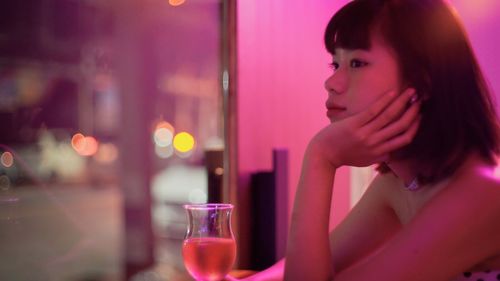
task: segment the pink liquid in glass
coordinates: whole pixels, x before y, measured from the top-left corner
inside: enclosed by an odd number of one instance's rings
[[[207,237],[205,238],[189,238],[184,241],[182,251],[185,265],[190,274],[197,280],[210,280],[208,281],[222,280],[231,269],[234,263],[236,255],[236,245],[234,239],[224,238],[217,238]]]

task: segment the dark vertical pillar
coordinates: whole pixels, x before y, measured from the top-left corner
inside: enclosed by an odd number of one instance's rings
[[[285,255],[288,226],[288,218],[287,214],[288,208],[288,149],[273,149],[273,171],[260,171],[252,174],[251,179],[252,208],[251,229],[251,262],[250,269],[257,270],[262,270],[271,266]]]
[[[250,269],[255,270],[263,270],[273,265],[276,261],[276,217],[276,194],[275,175],[274,171],[262,171],[251,174],[251,195],[252,200],[251,208],[252,212],[251,221],[251,248],[250,246],[251,264]]]
[[[151,52],[147,39],[147,33],[144,12],[146,6],[143,1],[133,0],[124,0],[117,2],[116,25],[116,66],[119,83],[119,89],[121,97],[120,160],[121,167],[120,174],[123,197],[124,241],[123,262],[127,281],[138,272],[154,265],[154,242],[152,229],[150,181],[152,173],[152,148],[150,127],[153,101],[152,80],[155,76],[152,58],[148,56]]]
[[[237,267],[243,268],[249,263],[249,251],[250,242],[245,232],[249,229],[248,220],[248,209],[250,202],[238,188],[238,158],[237,153],[238,149],[237,130],[237,44],[237,1],[233,0],[221,0],[221,61],[222,65],[221,80],[223,93],[223,103],[224,121],[223,125],[224,131],[223,180],[222,201],[234,204],[235,208],[233,214],[232,227],[236,237],[238,246]]]
[[[223,113],[224,145],[223,166],[224,170],[223,181],[223,201],[237,204],[237,183],[238,179],[237,154],[237,98],[236,94],[237,86],[237,77],[236,28],[236,6],[237,1],[231,0],[222,0],[221,11],[221,60],[222,70],[220,76],[220,80],[222,85],[223,105]]]
[[[288,209],[289,187],[288,179],[289,177],[288,167],[289,163],[288,149],[273,149],[273,163],[275,191],[275,202],[276,206],[275,211],[276,230],[275,237],[275,255],[277,260],[278,260],[285,256],[286,250],[286,244],[288,233]]]

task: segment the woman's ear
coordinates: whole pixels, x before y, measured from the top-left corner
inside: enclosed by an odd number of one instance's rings
[[[430,95],[431,81],[431,77],[428,72],[420,76],[415,77],[417,81],[413,81],[413,83],[408,81],[405,82],[402,89],[413,88],[415,89],[417,94],[417,98],[416,99],[424,102],[430,99]]]

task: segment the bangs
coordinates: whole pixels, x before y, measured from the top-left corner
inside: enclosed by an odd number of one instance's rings
[[[361,0],[359,1],[353,1],[347,4],[334,15],[328,24],[325,31],[324,40],[325,46],[329,53],[334,54],[336,48],[353,49],[361,49],[368,50],[371,46],[371,35],[374,30],[380,23],[376,18],[380,18],[379,15],[384,5],[380,5],[377,1],[371,1]]]

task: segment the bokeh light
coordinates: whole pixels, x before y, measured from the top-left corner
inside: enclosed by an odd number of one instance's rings
[[[73,149],[78,152],[78,151],[83,149],[85,136],[84,135],[80,133],[75,133],[77,134],[73,135],[71,142]]]
[[[173,132],[169,130],[166,128],[159,128],[155,130],[154,135],[154,140],[156,145],[162,147],[166,147],[172,144],[173,138]]]
[[[185,153],[189,152],[194,149],[195,142],[194,137],[190,134],[186,132],[182,132],[175,135],[173,142],[174,147],[177,151],[181,153]]]
[[[174,135],[174,128],[170,123],[160,119],[161,120],[157,122],[153,131],[153,140],[156,146],[165,147],[166,147],[172,144]]]
[[[214,171],[215,175],[222,176],[224,172],[224,169],[222,167],[218,167],[214,169]]]
[[[168,1],[171,6],[179,6],[183,4],[184,4],[185,0],[170,0]]]
[[[94,137],[88,136],[84,139],[85,144],[85,148],[82,154],[82,155],[86,156],[90,156],[95,154],[97,152],[98,148],[98,144],[97,140]]]
[[[98,142],[94,137],[90,136],[85,136],[81,133],[77,133],[72,137],[71,144],[73,148],[79,155],[84,156],[91,156],[97,153],[99,147],[99,143]]]
[[[6,151],[8,152],[3,152],[1,156],[0,157],[0,161],[4,167],[8,168],[12,166],[14,163],[14,158],[12,154],[13,153]]]

